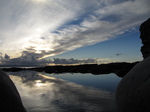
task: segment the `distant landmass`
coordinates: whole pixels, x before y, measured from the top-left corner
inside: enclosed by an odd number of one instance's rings
[[[140,62],[136,62],[131,63],[123,62],[117,62],[119,63],[115,62],[117,63],[102,64],[98,65],[99,64],[91,64],[75,65],[58,65],[52,66],[36,67],[26,67],[28,68],[24,67],[17,67],[5,68],[7,67],[1,68],[1,69],[6,72],[16,72],[24,70],[30,70],[39,72],[54,73],[91,73],[95,75],[104,74],[115,73],[117,76],[122,77],[135,66],[135,65]]]

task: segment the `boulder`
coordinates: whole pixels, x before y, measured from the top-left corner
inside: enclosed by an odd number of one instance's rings
[[[150,100],[150,65],[150,57],[147,58],[138,64],[133,67],[133,69],[126,74],[120,82],[117,88],[116,95],[116,100],[117,112],[150,112],[150,108],[149,104]]]
[[[8,75],[1,70],[0,71],[0,111],[5,112],[27,112],[23,105],[19,94],[14,84]]]

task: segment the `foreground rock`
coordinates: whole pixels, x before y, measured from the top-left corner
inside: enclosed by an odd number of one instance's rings
[[[117,90],[116,94],[117,112],[150,112],[150,108],[149,104],[150,100],[150,56],[143,61],[138,64],[127,74],[124,77],[119,84]]]
[[[0,69],[0,111],[3,112],[27,112],[24,107],[21,100],[20,96],[14,84],[9,77],[9,76],[2,71]]]

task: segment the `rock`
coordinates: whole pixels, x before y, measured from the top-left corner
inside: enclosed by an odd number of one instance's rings
[[[144,59],[150,56],[150,17],[148,20],[141,24],[140,29],[140,33],[141,31],[140,37],[142,41],[143,45],[141,48],[141,53],[142,51],[143,57]]]
[[[141,62],[139,64],[135,65],[131,71],[126,74],[119,84],[117,88],[116,95],[116,100],[117,112],[150,112],[150,108],[149,104],[150,100],[150,65],[150,57],[147,58]]]
[[[0,70],[0,111],[5,112],[27,112],[24,107],[21,100],[20,96],[14,84],[7,74]]]
[[[149,19],[142,24],[141,23],[140,29],[141,33],[140,37],[142,41],[143,45],[141,49],[141,51],[143,55],[144,60],[133,67],[123,78],[120,82],[117,88],[116,95],[116,100],[117,112],[150,112],[150,108],[149,104],[150,100],[150,63],[150,17]]]

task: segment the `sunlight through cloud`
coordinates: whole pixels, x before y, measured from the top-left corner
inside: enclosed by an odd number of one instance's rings
[[[143,21],[149,17],[150,8],[149,10],[150,0],[142,0],[128,1],[118,2],[117,0],[113,1],[95,0],[18,0],[0,0],[0,13],[1,17],[0,22],[1,25],[0,30],[0,53],[10,55],[11,58],[15,58],[20,56],[24,53],[27,55],[35,55],[40,58],[44,58],[45,57],[59,54],[81,47],[94,44],[98,42],[109,40],[119,35],[131,30],[131,29],[140,25]]]

